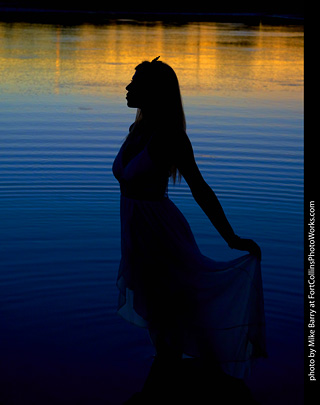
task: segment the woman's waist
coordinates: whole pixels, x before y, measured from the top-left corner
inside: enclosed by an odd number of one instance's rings
[[[150,201],[161,201],[165,199],[168,199],[168,194],[166,193],[161,195],[148,193],[129,193],[121,191],[121,197],[123,197],[127,199],[137,200]]]
[[[150,184],[149,186],[143,185],[140,187],[136,184],[131,186],[130,184],[120,183],[121,195],[127,198],[135,199],[140,200],[155,201],[159,201],[168,198],[167,185],[166,183],[160,187],[155,187],[155,185]]]

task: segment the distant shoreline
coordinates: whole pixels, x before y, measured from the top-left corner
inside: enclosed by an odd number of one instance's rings
[[[154,11],[99,11],[63,9],[42,9],[38,8],[6,7],[0,6],[0,21],[19,21],[47,23],[106,23],[111,20],[115,20],[119,19],[126,20],[158,21],[187,22],[207,21],[218,22],[246,22],[256,24],[263,23],[278,24],[276,23],[287,24],[304,25],[304,16],[299,14],[287,14],[267,12],[188,12]]]

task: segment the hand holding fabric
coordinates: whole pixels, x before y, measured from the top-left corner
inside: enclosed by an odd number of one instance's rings
[[[233,249],[241,250],[242,251],[247,251],[255,256],[261,261],[261,250],[258,244],[252,240],[250,239],[245,239],[238,237],[240,236],[235,236],[231,242],[229,243],[229,247]]]

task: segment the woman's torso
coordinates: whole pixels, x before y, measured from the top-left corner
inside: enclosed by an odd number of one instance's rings
[[[121,192],[124,196],[137,199],[143,199],[158,200],[166,196],[168,181],[170,174],[169,166],[165,162],[165,160],[161,161],[161,158],[156,160],[152,159],[148,150],[148,144],[152,136],[154,135],[150,129],[146,127],[134,128],[130,127],[131,131],[121,147],[113,165],[113,172],[120,184]]]

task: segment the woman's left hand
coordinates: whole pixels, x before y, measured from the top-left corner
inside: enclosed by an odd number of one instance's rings
[[[258,244],[252,240],[250,239],[245,239],[238,237],[237,237],[230,247],[234,249],[240,250],[243,251],[247,251],[255,256],[261,261],[261,250]]]

